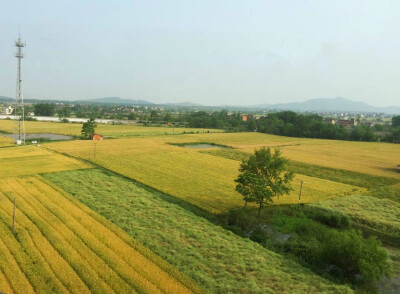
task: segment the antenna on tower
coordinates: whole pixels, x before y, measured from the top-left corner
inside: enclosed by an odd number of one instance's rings
[[[20,33],[18,39],[15,43],[16,48],[17,46],[17,51],[15,57],[18,59],[17,72],[16,99],[15,106],[15,120],[14,129],[16,140],[18,145],[25,144],[25,136],[24,113],[24,105],[22,91],[22,80],[21,61],[24,56],[21,49],[27,45],[21,40]]]

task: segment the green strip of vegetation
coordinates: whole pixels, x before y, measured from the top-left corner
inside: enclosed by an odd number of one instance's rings
[[[178,146],[182,147],[190,145],[190,146],[195,145],[210,145],[220,147],[222,148],[233,149],[231,146],[222,144],[218,144],[213,142],[209,142],[201,141],[200,142],[196,142],[178,143],[167,143],[170,145]]]
[[[244,237],[248,237],[252,240],[261,244],[265,247],[276,252],[289,257],[310,268],[320,275],[339,283],[351,283],[355,289],[369,292],[374,292],[378,283],[384,276],[391,277],[391,268],[387,253],[381,246],[380,242],[374,238],[364,238],[361,234],[354,230],[348,216],[335,212],[303,205],[266,206],[259,217],[256,208],[239,209],[230,212],[221,218],[227,228]]]
[[[337,285],[318,276],[308,269],[289,259],[268,250],[251,240],[242,238],[218,226],[188,210],[190,207],[184,208],[168,201],[168,196],[110,172],[99,169],[91,169],[45,174],[44,177],[75,197],[92,209],[123,229],[136,240],[173,265],[186,274],[212,293],[298,293],[302,292],[313,293],[352,293],[351,289],[346,286]]]

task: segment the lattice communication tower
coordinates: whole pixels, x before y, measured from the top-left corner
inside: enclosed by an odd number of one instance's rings
[[[22,80],[21,65],[21,61],[24,56],[21,49],[27,45],[22,41],[20,35],[18,39],[15,43],[16,48],[17,46],[17,51],[15,57],[18,59],[17,72],[16,99],[14,111],[15,111],[15,118],[14,131],[18,146],[19,144],[25,144],[25,136],[24,113],[24,105],[22,91]]]

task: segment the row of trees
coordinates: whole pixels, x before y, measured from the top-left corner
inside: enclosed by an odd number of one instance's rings
[[[386,134],[379,136],[376,133],[384,131],[384,126],[378,125],[372,128],[363,124],[348,128],[339,125],[327,123],[324,122],[322,117],[316,114],[310,115],[299,114],[291,111],[284,111],[270,114],[262,120],[256,120],[256,127],[257,131],[271,134],[295,137],[318,138],[343,140],[364,141],[371,141],[382,140],[390,142],[400,142],[400,130],[399,121],[400,116],[393,117],[392,122],[392,126],[388,129]]]

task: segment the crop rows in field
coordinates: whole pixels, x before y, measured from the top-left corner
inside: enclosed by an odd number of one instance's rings
[[[178,128],[170,126],[158,127],[150,127],[134,125],[123,125],[99,124],[96,129],[96,133],[109,137],[114,137],[144,136],[165,135],[174,135],[193,132],[196,133],[221,132],[221,130],[211,129],[187,128]],[[26,121],[25,124],[26,133],[51,133],[68,135],[73,136],[81,136],[82,124],[80,123],[66,123],[50,122],[30,121]],[[3,131],[12,133],[14,130],[14,122],[9,120],[0,120],[0,131]]]
[[[0,291],[8,293],[171,293],[191,293],[199,289],[187,278],[152,254],[118,229],[75,200],[71,201],[65,195],[48,185],[37,177],[11,178],[0,180],[0,261]],[[14,238],[11,230],[13,197],[17,197],[16,233]]]
[[[242,197],[235,190],[235,184],[234,180],[238,175],[239,162],[237,161],[205,154],[192,149],[183,148],[167,144],[160,138],[127,139],[109,140],[96,143],[96,157],[94,157],[94,143],[82,141],[76,142],[63,142],[46,145],[50,148],[89,160],[106,168],[131,178],[214,213],[220,213],[243,205]],[[291,194],[274,200],[275,204],[298,203],[298,195],[301,181],[303,180],[302,202],[308,203],[359,192],[361,188],[345,184],[298,174],[295,179],[293,185],[294,189]]]
[[[92,209],[96,211],[120,227],[142,244],[189,276],[212,293],[351,293],[350,289],[344,286],[339,286],[321,278],[298,264],[268,250],[256,243],[236,235],[177,205],[167,202],[164,194],[135,185],[132,181],[109,172],[97,169],[90,169],[47,174],[42,176],[72,195]]]
[[[55,153],[37,146],[22,146],[18,147],[13,147],[1,148],[0,157],[0,178],[28,175],[45,172],[68,170],[85,168],[89,168],[89,165],[75,159]]]

